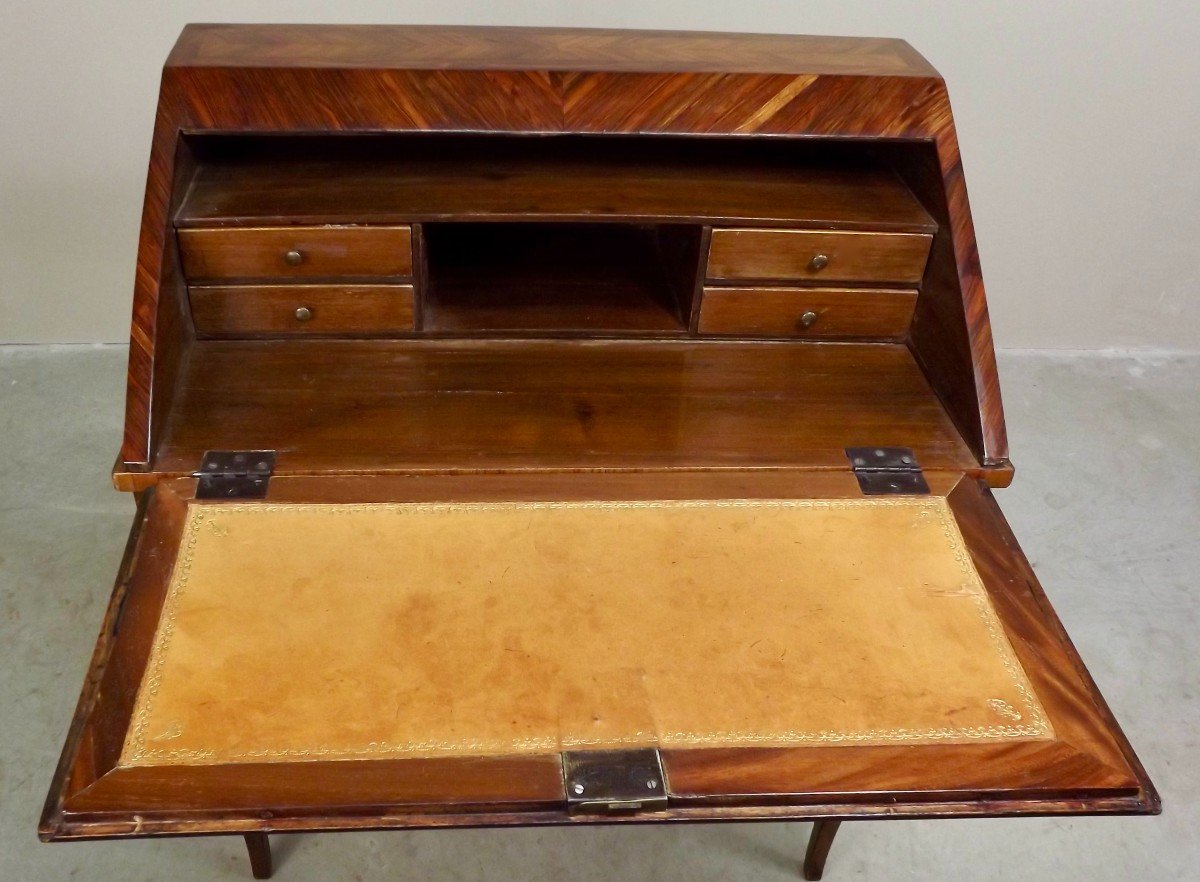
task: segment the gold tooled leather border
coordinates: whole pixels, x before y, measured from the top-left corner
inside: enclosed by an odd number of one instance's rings
[[[392,743],[378,740],[355,748],[260,749],[222,755],[221,762],[358,759],[389,756],[494,755],[559,752],[567,749],[642,746],[667,748],[712,747],[790,747],[847,744],[921,744],[1011,740],[1039,740],[1053,738],[1053,729],[989,599],[946,498],[928,497],[848,499],[763,499],[424,503],[190,503],[183,537],[146,670],[134,704],[133,722],[123,746],[119,766],[201,764],[213,761],[214,750],[178,750],[146,747],[147,729],[174,632],[179,601],[187,589],[198,532],[213,513],[226,515],[319,509],[334,514],[384,510],[402,515],[451,510],[710,508],[727,507],[855,509],[882,506],[912,508],[918,518],[936,517],[963,575],[962,592],[971,598],[1023,707],[1016,709],[1000,699],[988,699],[990,708],[1013,723],[981,727],[901,728],[890,729],[753,732],[638,732],[622,738],[586,739],[543,738]]]

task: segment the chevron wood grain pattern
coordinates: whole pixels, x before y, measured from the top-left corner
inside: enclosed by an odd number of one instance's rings
[[[177,145],[182,132],[364,132],[611,133],[895,139],[934,143],[946,197],[950,249],[954,257],[936,327],[944,346],[932,381],[981,464],[1004,463],[1008,456],[986,304],[946,86],[930,65],[902,41],[837,38],[512,29],[205,25],[186,28],[163,73],[139,248],[129,368],[125,436],[120,457],[130,472],[150,468],[153,402],[169,383],[174,340],[159,334],[165,245]]]

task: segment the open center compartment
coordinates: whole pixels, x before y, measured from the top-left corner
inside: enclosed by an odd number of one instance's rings
[[[701,231],[700,226],[572,223],[457,223],[427,223],[423,227],[427,268],[427,296],[422,329],[433,334],[492,334],[508,332],[546,333],[683,335],[687,333],[691,299],[697,272],[694,260],[687,266],[678,255],[697,252]]]

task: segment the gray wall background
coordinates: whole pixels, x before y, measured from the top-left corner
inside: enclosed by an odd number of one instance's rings
[[[139,218],[160,67],[182,24],[192,21],[455,23],[754,31],[904,37],[935,64],[950,85],[998,345],[1007,347],[1200,349],[1200,5],[1193,0],[1064,2],[917,0],[770,2],[766,0],[611,0],[599,5],[567,0],[438,0],[340,0],[336,3],[157,0],[94,3],[0,1],[0,343],[126,341]]]

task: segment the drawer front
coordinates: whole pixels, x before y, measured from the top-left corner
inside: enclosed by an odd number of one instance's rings
[[[819,280],[918,283],[922,278],[932,238],[929,234],[748,229],[713,229],[707,271],[707,278],[725,280]]]
[[[758,287],[708,287],[703,290],[698,330],[701,334],[809,338],[818,339],[845,338],[900,340],[907,334],[918,292],[911,290]]]
[[[409,277],[412,273],[412,248],[410,226],[236,228],[181,229],[177,233],[185,274],[192,279],[266,278],[301,278],[355,276]]]
[[[412,285],[274,285],[268,286],[240,285],[236,286],[192,286],[189,290],[193,319],[198,336],[297,335],[368,335],[411,334],[414,329],[414,290]]]

